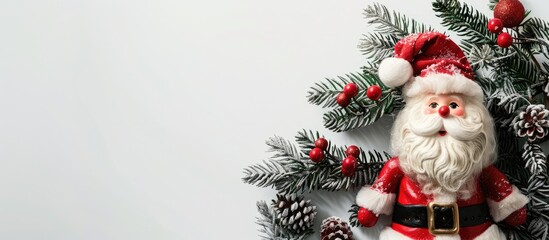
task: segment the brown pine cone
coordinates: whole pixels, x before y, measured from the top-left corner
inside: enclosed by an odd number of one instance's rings
[[[321,228],[321,240],[354,240],[352,232],[348,224],[337,217],[330,217],[323,220]]]

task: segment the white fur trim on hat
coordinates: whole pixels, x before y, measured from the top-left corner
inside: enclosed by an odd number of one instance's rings
[[[373,189],[369,186],[364,186],[358,193],[356,197],[356,202],[358,206],[365,208],[371,211],[376,214],[380,214],[391,215],[393,210],[394,204],[396,200],[396,194],[392,193],[386,193]]]
[[[416,77],[406,84],[403,90],[405,96],[410,97],[418,96],[426,93],[439,94],[444,94],[459,93],[468,96],[474,97],[481,101],[483,100],[483,91],[479,84],[472,80],[460,74],[451,75],[442,73],[435,73],[422,77],[418,76]]]
[[[390,57],[383,60],[380,65],[378,69],[378,75],[380,79],[386,86],[391,87],[396,87],[404,85],[407,81],[411,79],[413,75],[413,69],[410,63],[406,59]]]
[[[490,213],[492,217],[495,222],[499,222],[503,220],[512,213],[519,209],[523,207],[529,202],[529,198],[522,194],[517,188],[513,185],[511,194],[510,194],[499,202],[494,201],[490,199],[487,199],[487,203],[489,207]]]

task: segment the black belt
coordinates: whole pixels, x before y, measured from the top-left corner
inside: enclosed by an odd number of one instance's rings
[[[449,233],[454,234],[459,231],[459,227],[468,227],[482,224],[491,220],[488,207],[485,203],[462,207],[457,207],[457,204],[440,205],[436,204],[429,204],[429,206],[415,205],[402,205],[396,202],[394,209],[392,221],[405,226],[419,228],[429,228],[430,233]],[[453,219],[459,219],[459,223],[455,223]],[[429,220],[430,216],[432,218],[431,223]],[[456,212],[458,216],[454,216]]]

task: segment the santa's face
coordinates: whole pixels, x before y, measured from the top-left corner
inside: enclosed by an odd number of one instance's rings
[[[472,190],[470,184],[472,179],[491,161],[495,146],[493,137],[492,120],[482,102],[460,94],[429,94],[409,100],[405,108],[399,115],[393,130],[393,144],[399,154],[401,166],[405,173],[418,181],[425,191],[429,193],[446,192],[456,192],[460,191],[465,195]]]
[[[463,118],[465,114],[465,103],[462,97],[458,95],[454,94],[438,94],[440,95],[433,94],[429,94],[424,98],[425,100],[423,106],[423,115],[438,115],[442,118],[455,117]],[[443,126],[439,132],[439,136],[445,136],[447,132]]]

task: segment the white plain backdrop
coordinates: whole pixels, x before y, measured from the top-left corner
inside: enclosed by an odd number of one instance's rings
[[[339,145],[356,144],[365,149],[387,150],[391,118],[375,124],[375,128],[335,134],[322,126],[322,109],[307,103],[306,94],[309,87],[325,78],[358,71],[366,61],[357,48],[361,35],[369,30],[362,15],[364,9],[371,1],[321,1],[203,0],[199,1],[163,0],[152,1],[142,0],[3,0],[0,5],[0,133],[0,239],[254,239],[258,239],[255,201],[273,199],[276,192],[241,183],[243,168],[267,158],[265,140],[275,134],[291,140],[301,128],[317,130]],[[333,215],[346,219],[355,194],[351,193],[317,193],[308,195],[319,208],[316,227],[323,218]],[[429,2],[424,0],[396,1],[383,0],[378,2],[442,30]],[[522,0],[527,9],[533,9],[533,15],[549,19],[546,1]],[[371,230],[353,229],[359,239],[375,239],[380,226]],[[487,1],[466,0],[489,15]]]

